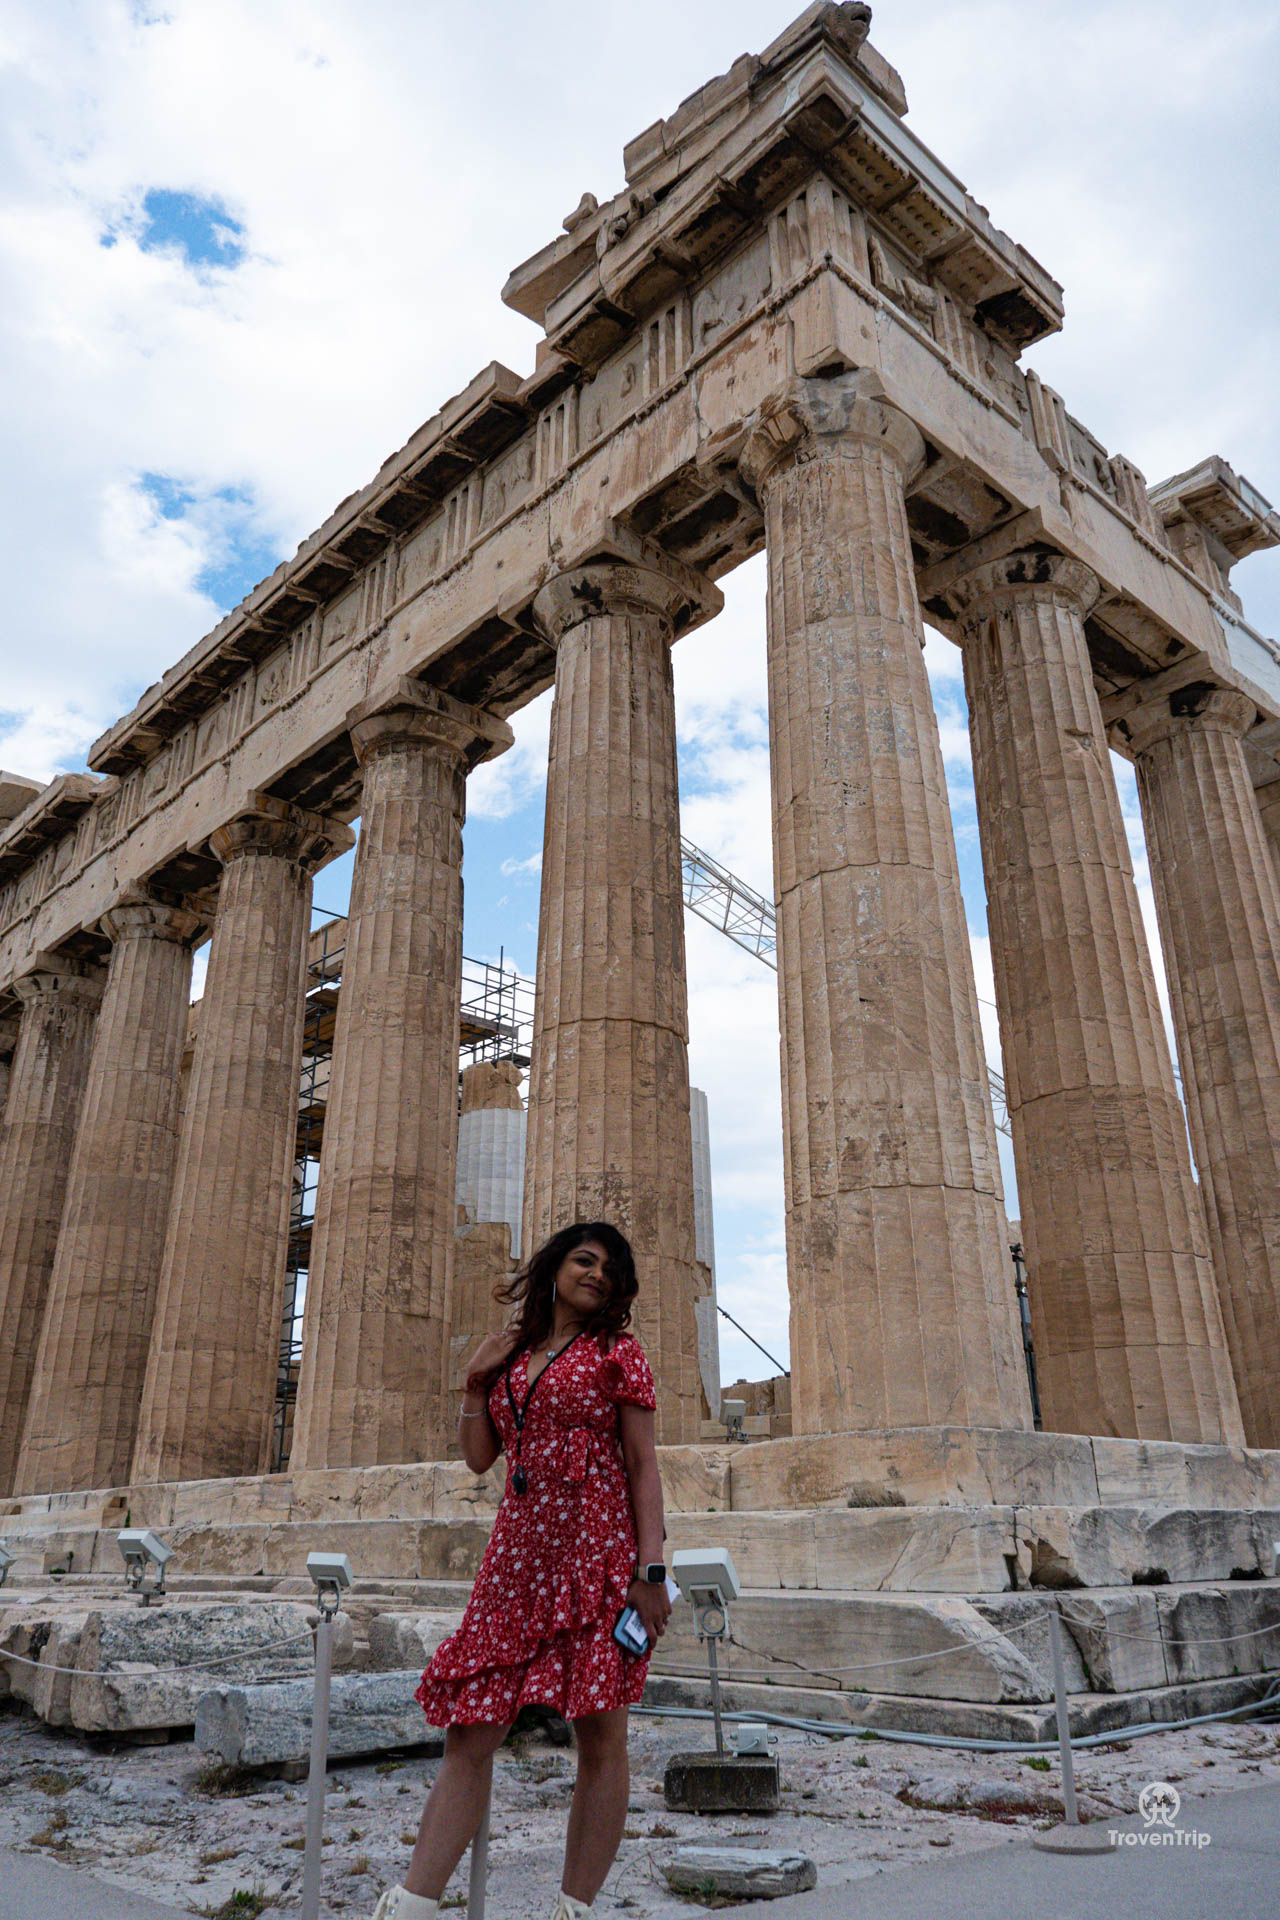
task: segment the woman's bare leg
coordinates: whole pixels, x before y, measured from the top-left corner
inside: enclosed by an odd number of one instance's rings
[[[594,1901],[617,1854],[626,1819],[630,1780],[627,1744],[628,1711],[625,1707],[587,1716],[573,1722],[578,1754],[577,1777],[569,1818],[562,1885],[565,1892],[588,1904]]]
[[[408,1892],[430,1899],[439,1899],[478,1827],[491,1786],[494,1755],[508,1733],[507,1725],[450,1726],[446,1734],[444,1759],[424,1808],[413,1856],[403,1884]]]

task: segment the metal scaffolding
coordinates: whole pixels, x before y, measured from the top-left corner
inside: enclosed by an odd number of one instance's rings
[[[686,839],[681,839],[681,848],[684,901],[687,908],[776,971],[776,915],[774,905]],[[987,1069],[996,1128],[1007,1137],[1012,1138],[1003,1077],[988,1065]]]

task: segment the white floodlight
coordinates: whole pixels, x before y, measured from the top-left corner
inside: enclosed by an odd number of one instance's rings
[[[722,1608],[741,1594],[741,1583],[730,1554],[726,1549],[680,1549],[673,1554],[672,1574],[683,1591],[687,1592],[695,1605],[714,1605]]]
[[[680,1549],[673,1554],[672,1575],[682,1590],[688,1593],[694,1609],[696,1630],[700,1641],[706,1641],[717,1753],[725,1753],[720,1700],[717,1646],[719,1639],[731,1637],[727,1605],[741,1593],[741,1584],[729,1552],[722,1549]]]
[[[0,1586],[4,1585],[7,1578],[8,1572],[16,1557],[14,1553],[9,1549],[6,1542],[0,1540]]]
[[[726,1398],[721,1401],[720,1417],[727,1430],[728,1437],[732,1440],[744,1440],[743,1425],[746,1413],[746,1402],[740,1399]]]
[[[140,1593],[143,1605],[149,1605],[153,1599],[163,1598],[165,1594],[165,1571],[167,1562],[173,1557],[173,1551],[149,1529],[127,1528],[117,1533],[117,1544],[124,1560],[126,1585],[132,1590]],[[148,1588],[146,1580],[149,1569],[155,1569],[153,1582]]]
[[[338,1553],[314,1552],[307,1556],[307,1571],[317,1588],[318,1602],[322,1614],[329,1616],[337,1611],[340,1594],[352,1585],[352,1574],[348,1556]]]

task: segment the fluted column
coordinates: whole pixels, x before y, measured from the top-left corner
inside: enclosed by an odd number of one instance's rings
[[[796,382],[761,415],[744,461],[764,506],[769,566],[768,655],[794,1417],[799,1432],[940,1424],[1022,1428],[1031,1424],[972,965],[936,723],[924,663],[904,490],[925,455],[916,427],[884,402],[872,377],[856,374]]]
[[[605,562],[559,575],[539,593],[534,612],[557,652],[548,777],[522,1247],[526,1259],[553,1232],[579,1219],[612,1221],[633,1243],[640,1287],[633,1321],[652,1363],[657,1384],[659,1437],[668,1444],[697,1438],[700,1430],[692,1148],[689,1112],[688,1030],[675,721],[670,645],[693,595],[715,594],[681,570]]]
[[[178,1085],[191,978],[191,946],[201,927],[194,913],[135,896],[105,915],[100,927],[114,943],[97,1023],[17,1469],[15,1491],[23,1493],[116,1486],[128,1478],[168,1215],[178,1137]]]
[[[102,975],[56,956],[43,956],[35,971],[14,984],[22,1005],[19,1033],[0,1130],[0,1491],[11,1491],[65,1192],[67,1176],[89,1061],[94,1020],[102,994]]]
[[[360,834],[351,896],[306,1299],[303,1354],[291,1463],[295,1468],[346,1467],[443,1457],[457,1409],[443,1398],[449,1343],[454,1232],[462,934],[462,835],[467,767],[511,744],[511,730],[497,718],[406,680],[390,704],[358,708],[348,722],[363,775]]]
[[[1032,551],[979,567],[950,590],[960,618],[991,939],[1044,1425],[1055,1430],[1191,1442],[1239,1441],[1241,1429],[1208,1250],[1084,629],[1098,583],[1078,561]]]
[[[1243,737],[1257,718],[1254,703],[1238,691],[1192,691],[1140,708],[1124,723],[1133,748],[1193,1146],[1202,1188],[1219,1291],[1248,1445],[1280,1449],[1280,885],[1254,797]]]
[[[260,794],[251,809],[213,833],[209,845],[224,868],[180,1142],[133,1465],[136,1480],[176,1480],[256,1473],[267,1460],[278,1356],[287,1246],[291,1170],[294,1162],[312,873],[354,838],[341,824]]]

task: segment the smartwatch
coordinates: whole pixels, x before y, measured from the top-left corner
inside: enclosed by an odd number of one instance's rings
[[[637,1577],[648,1584],[660,1585],[665,1583],[667,1576],[667,1570],[664,1563],[657,1562],[648,1564],[638,1569]]]

